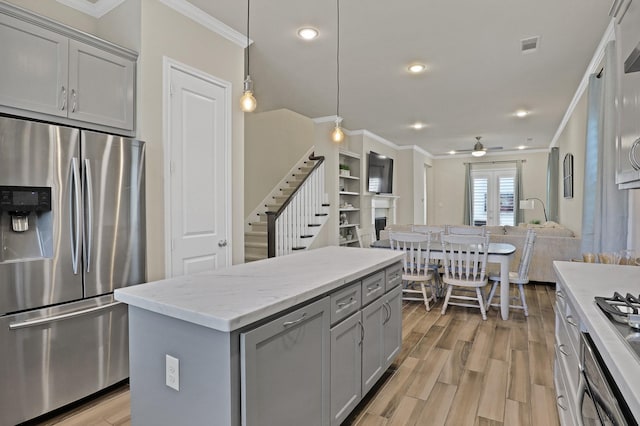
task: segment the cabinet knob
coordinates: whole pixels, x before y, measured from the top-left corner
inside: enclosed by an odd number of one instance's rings
[[[222,247],[226,247],[228,243],[227,240],[221,240],[218,242],[218,246],[222,248]]]

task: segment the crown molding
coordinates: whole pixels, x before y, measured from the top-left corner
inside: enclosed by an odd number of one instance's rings
[[[487,154],[480,158],[484,158],[498,156],[515,156],[521,154],[528,155],[526,154],[543,153],[548,153],[550,150],[550,148],[541,148],[543,149],[515,150],[509,150],[497,152],[487,152]],[[438,160],[443,159],[468,158],[478,158],[472,156],[470,152],[468,153],[445,154],[439,155],[435,155],[431,158]]]
[[[99,0],[94,3],[91,3],[85,0],[57,0],[58,2],[95,18],[100,18],[124,2],[124,0]]]
[[[611,19],[609,24],[589,64],[577,89],[572,100],[567,109],[559,126],[550,143],[549,148],[556,147],[559,139],[574,111],[584,92],[587,89],[590,75],[598,71],[598,69],[604,57],[606,45],[607,45],[609,41],[615,40],[615,30],[614,19]]]
[[[338,116],[337,115],[333,115],[331,116],[326,116],[314,118],[312,118],[312,120],[315,124],[319,124],[331,122],[335,122],[336,118],[338,118]],[[348,131],[344,130],[348,133],[346,134],[349,134]]]
[[[160,2],[179,13],[192,20],[243,48],[247,47],[246,35],[242,34],[185,0],[157,0]],[[249,39],[249,45],[253,43],[253,41]]]
[[[185,0],[158,0],[159,2],[221,36],[243,48],[247,48],[247,42],[246,35],[242,34]],[[123,0],[99,0],[93,4],[85,0],[57,0],[58,2],[95,18],[100,18],[125,1]],[[253,44],[253,40],[249,39],[249,44]]]
[[[412,150],[417,153],[425,156],[432,159],[435,158],[434,155],[420,147],[416,145],[410,145],[408,146],[398,146],[398,150]]]

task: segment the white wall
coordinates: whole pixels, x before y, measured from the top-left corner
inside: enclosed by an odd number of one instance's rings
[[[148,276],[150,280],[164,278],[165,265],[164,258],[165,238],[164,229],[163,124],[162,96],[163,74],[163,55],[195,68],[232,84],[232,162],[231,166],[232,182],[232,256],[234,264],[244,262],[244,230],[243,226],[244,210],[244,117],[237,104],[242,92],[244,53],[241,47],[201,26],[193,21],[165,6],[156,0],[141,0],[141,51],[139,60],[138,97],[139,137],[147,142],[147,235]]]
[[[243,218],[253,211],[264,198],[281,180],[284,176],[314,144],[314,122],[307,117],[286,109],[280,109],[266,112],[247,114],[245,118],[245,134],[244,177],[246,184],[244,199],[245,214]]]
[[[456,157],[433,160],[433,191],[430,198],[431,208],[433,215],[430,214],[429,224],[437,225],[450,224],[463,224],[465,174],[465,162],[480,163],[496,161],[526,160],[522,167],[523,191],[522,198],[536,197],[546,201],[546,178],[548,153],[544,152],[527,153],[523,151],[521,154],[505,155],[488,155],[480,159],[472,157]],[[544,219],[539,203],[536,203],[536,209],[531,211],[525,210],[525,223],[535,219]],[[502,165],[496,163],[496,168]]]
[[[585,150],[586,138],[587,114],[587,91],[585,91],[576,106],[571,117],[559,138],[557,145],[559,149],[559,185],[558,189],[559,199],[558,210],[559,218],[559,222],[575,232],[576,236],[580,237],[582,233],[582,211],[584,187],[583,183],[584,177]],[[573,198],[567,199],[564,198],[563,179],[563,161],[567,152],[574,155],[573,164],[574,178],[573,183]]]

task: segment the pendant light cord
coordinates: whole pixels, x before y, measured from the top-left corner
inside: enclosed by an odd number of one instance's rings
[[[339,111],[340,103],[340,0],[336,0],[337,8],[337,37],[336,60],[337,65],[336,69],[337,91],[336,113],[337,119],[340,117]]]
[[[249,54],[250,38],[249,33],[250,25],[250,0],[247,0],[247,23],[246,40],[245,63],[246,68],[245,77],[249,76],[250,69],[249,65]]]

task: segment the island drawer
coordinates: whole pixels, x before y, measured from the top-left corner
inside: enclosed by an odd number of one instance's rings
[[[362,306],[365,306],[375,300],[381,296],[385,293],[385,271],[381,271],[366,278],[362,280]]]
[[[338,322],[357,312],[361,305],[361,281],[358,281],[349,285],[345,288],[332,293],[330,297],[331,315],[331,324],[333,325]]]
[[[385,272],[386,274],[386,282],[385,287],[387,292],[391,290],[397,286],[401,285],[402,281],[402,265],[398,263],[387,268]]]

